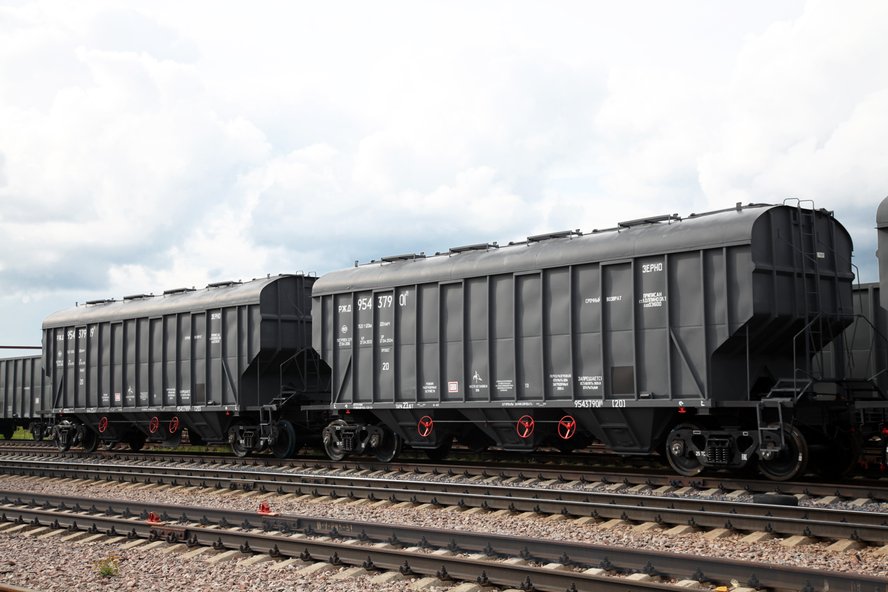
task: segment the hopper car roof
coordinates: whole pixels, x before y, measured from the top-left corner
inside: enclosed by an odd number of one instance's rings
[[[281,279],[292,276],[279,275],[245,282],[225,282],[209,285],[203,289],[188,289],[170,290],[159,296],[149,295],[139,295],[126,297],[122,300],[111,300],[86,303],[51,314],[43,321],[43,329],[72,326],[80,326],[93,323],[139,318],[147,318],[179,313],[199,311],[259,303],[262,290]]]
[[[877,223],[877,228],[888,228],[888,198],[884,198],[878,207],[876,219]]]
[[[313,295],[318,296],[340,292],[432,282],[443,282],[503,273],[517,273],[561,266],[602,261],[612,261],[684,251],[747,244],[751,243],[753,226],[758,219],[773,208],[786,207],[761,204],[739,205],[734,208],[680,218],[676,215],[661,216],[620,223],[617,228],[583,234],[574,231],[531,237],[525,242],[511,243],[507,246],[483,245],[452,249],[447,253],[426,257],[422,255],[385,258],[380,261],[326,274],[314,284]]]

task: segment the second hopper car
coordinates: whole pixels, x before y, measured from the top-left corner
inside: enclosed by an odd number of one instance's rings
[[[318,433],[317,414],[305,414],[300,405],[327,400],[326,379],[310,343],[310,290],[315,278],[301,275],[283,275],[245,282],[222,282],[201,290],[185,289],[167,291],[162,296],[134,295],[119,301],[94,301],[50,315],[43,323],[44,368],[53,409],[59,414],[53,431],[60,450],[78,444],[91,451],[100,441],[125,443],[137,450],[147,441],[178,443],[186,429],[191,443],[228,441],[237,455],[270,448],[279,457],[291,456],[302,443]]]

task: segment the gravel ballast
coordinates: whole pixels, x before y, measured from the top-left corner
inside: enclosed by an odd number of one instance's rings
[[[106,541],[78,544],[65,544],[54,539],[42,540],[19,535],[0,534],[0,582],[43,592],[82,590],[135,590],[165,592],[170,591],[285,592],[366,592],[370,591],[407,592],[410,582],[406,580],[383,585],[370,583],[371,574],[344,581],[330,581],[333,576],[347,568],[338,568],[321,574],[299,575],[297,567],[275,570],[276,561],[250,566],[241,566],[233,562],[211,564],[201,558],[188,559],[176,554],[164,554],[155,549],[123,549]],[[115,559],[120,571],[114,576],[100,576],[99,562]]]
[[[400,524],[431,528],[484,532],[530,538],[579,542],[784,565],[791,565],[838,572],[849,572],[888,577],[888,558],[878,547],[842,552],[828,550],[829,542],[817,542],[793,548],[781,546],[780,538],[745,544],[740,533],[709,541],[701,533],[673,536],[657,530],[640,532],[627,525],[607,529],[593,523],[579,524],[572,520],[553,521],[541,516],[510,516],[408,507],[379,507],[371,504],[337,503],[326,497],[307,500],[282,499],[275,495],[232,495],[212,489],[195,489],[186,493],[167,487],[144,488],[111,482],[43,480],[13,476],[0,476],[0,489],[58,495],[65,495],[254,511],[262,500],[267,500],[275,512],[355,521]],[[409,590],[409,582],[397,582],[384,587],[372,586],[366,581],[327,582],[334,572],[302,581],[295,570],[273,571],[271,562],[245,568],[230,562],[216,567],[198,558],[189,560],[151,550],[132,549],[120,552],[120,575],[108,578],[99,577],[96,563],[116,550],[106,543],[68,544],[52,539],[43,540],[20,536],[0,534],[0,582],[42,590],[70,590],[73,582],[81,589],[87,582],[96,589],[114,588],[156,590],[190,589],[267,590]]]

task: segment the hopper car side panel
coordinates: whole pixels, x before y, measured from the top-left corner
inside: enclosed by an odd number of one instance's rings
[[[853,297],[855,320],[844,332],[841,339],[835,341],[824,351],[823,362],[826,374],[840,376],[844,379],[854,381],[873,381],[882,392],[888,393],[888,313],[881,305],[880,285],[876,283],[854,285]]]
[[[52,414],[46,392],[41,356],[27,356],[12,358],[0,359],[0,434],[10,438],[17,427],[32,429],[38,437],[43,436],[43,426],[51,421]]]

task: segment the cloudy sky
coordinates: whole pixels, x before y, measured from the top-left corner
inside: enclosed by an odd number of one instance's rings
[[[320,273],[390,254],[440,250],[466,243],[509,240],[566,228],[597,229],[640,216],[730,207],[736,202],[778,202],[794,196],[833,210],[852,232],[862,280],[874,280],[874,209],[888,191],[888,3],[651,1],[599,2],[163,2],[18,2],[0,2],[0,344],[39,344],[41,318],[54,311],[87,300],[297,271]]]

